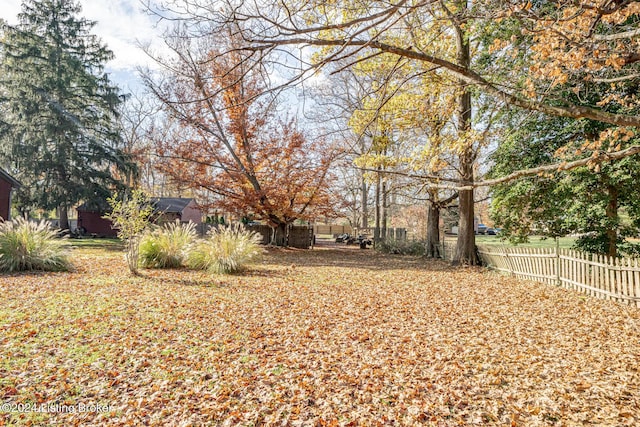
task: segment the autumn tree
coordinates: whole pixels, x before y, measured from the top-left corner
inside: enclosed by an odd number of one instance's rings
[[[200,22],[207,20],[212,23],[244,22],[240,32],[243,39],[242,47],[247,52],[261,53],[262,57],[287,51],[286,46],[307,45],[320,48],[307,64],[297,68],[301,71],[289,81],[299,81],[322,66],[339,61],[355,64],[365,63],[382,54],[392,58],[390,62],[408,62],[421,65],[416,77],[426,75],[441,75],[442,61],[429,61],[432,57],[429,52],[434,50],[443,55],[443,62],[455,70],[471,67],[471,45],[467,30],[469,26],[466,2],[422,3],[416,6],[405,2],[390,6],[372,2],[356,5],[345,4],[335,5],[322,2],[303,4],[272,5],[256,9],[249,3],[229,4],[227,8],[212,10],[203,3],[192,1],[186,9],[180,1],[173,4],[172,17],[183,17],[188,22]],[[463,176],[456,181],[466,183],[469,189],[460,189],[461,205],[460,234],[456,262],[476,264],[473,224],[473,197],[474,167],[479,139],[475,137],[472,127],[471,85],[463,73],[455,72],[448,77],[448,82],[457,86],[458,106],[454,122],[458,141],[465,141],[456,147],[457,167]],[[440,44],[433,41],[440,39],[446,40]]]
[[[24,184],[17,194],[17,200],[24,212],[36,207],[47,210],[57,208],[60,216],[60,228],[68,228],[68,209],[81,200],[105,199],[114,189],[123,188],[123,182],[116,177],[119,172],[135,170],[121,148],[120,132],[116,119],[121,99],[117,87],[112,84],[104,70],[104,64],[114,55],[90,32],[95,23],[79,17],[80,7],[75,1],[59,0],[34,1],[25,0],[16,26],[4,25],[2,29],[0,86],[2,117],[0,125],[0,144],[9,159],[18,179]]]
[[[215,207],[242,217],[250,217],[268,222],[274,229],[273,239],[280,243],[294,220],[306,220],[319,216],[331,216],[333,209],[329,188],[333,152],[320,141],[312,141],[299,129],[295,120],[280,117],[275,99],[264,93],[266,88],[264,69],[252,62],[251,55],[233,48],[236,41],[230,27],[222,34],[210,34],[205,42],[192,40],[184,33],[176,33],[166,41],[176,55],[169,61],[163,62],[168,71],[163,80],[154,79],[149,73],[145,77],[145,82],[180,126],[181,132],[176,139],[168,140],[158,148],[164,160],[162,171],[178,182],[218,195]],[[281,236],[276,238],[275,229]]]
[[[302,3],[288,2],[266,5],[249,2],[231,2],[214,10],[199,0],[172,2],[172,18],[210,22],[214,25],[243,21],[242,35],[245,49],[265,56],[301,46],[320,49],[310,62],[304,58],[290,82],[296,82],[332,62],[350,60],[355,64],[384,53],[422,64],[434,74],[447,73],[459,88],[459,106],[455,121],[460,141],[467,141],[467,149],[458,150],[461,177],[449,182],[460,194],[461,224],[464,230],[458,241],[457,261],[474,263],[472,225],[473,189],[496,181],[478,180],[472,173],[478,152],[470,147],[482,143],[473,129],[473,99],[485,98],[517,108],[540,112],[552,116],[590,119],[619,126],[638,127],[640,119],[630,110],[609,107],[637,103],[635,96],[622,100],[616,96],[616,83],[635,79],[637,74],[637,32],[634,28],[639,8],[636,2],[587,1],[531,2],[497,2],[489,0],[474,2],[411,2],[402,0],[391,4],[373,1],[355,4],[351,2],[328,3],[321,0]],[[549,88],[563,81],[569,73],[576,77],[567,82],[579,94],[582,84],[591,78],[612,83],[598,104],[575,103],[565,97],[550,95]],[[640,152],[640,147],[634,146],[602,157],[596,150],[586,160],[592,163],[603,161],[612,156],[619,158]],[[532,171],[507,175],[504,180],[513,180]],[[432,180],[432,187],[439,188],[442,184],[439,178]],[[490,54],[478,56],[478,48]]]
[[[525,66],[529,73],[522,81],[523,92],[534,98],[543,91],[550,105],[570,105],[573,111],[597,109],[609,116],[609,121],[600,116],[590,120],[534,114],[515,126],[511,134],[503,141],[495,155],[496,164],[491,174],[509,178],[522,177],[525,170],[530,177],[513,185],[498,183],[494,190],[493,212],[511,238],[522,241],[534,226],[537,232],[555,237],[570,232],[582,233],[577,245],[580,249],[612,256],[622,252],[634,252],[625,237],[635,234],[637,208],[631,195],[637,181],[637,159],[630,156],[638,152],[637,126],[629,127],[622,118],[638,114],[638,75],[637,36],[638,6],[632,2],[540,2],[514,11],[514,16],[522,26],[522,38],[532,51],[527,60],[514,70],[520,73]],[[494,43],[499,48],[510,45],[511,41],[500,39]],[[530,200],[539,200],[534,207]],[[570,170],[559,175],[558,170]]]

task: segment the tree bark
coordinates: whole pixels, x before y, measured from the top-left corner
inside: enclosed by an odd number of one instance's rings
[[[66,206],[62,205],[58,207],[59,221],[59,227],[61,230],[65,230],[69,229],[68,210]]]
[[[387,228],[388,218],[388,198],[386,181],[383,178],[382,183],[381,193],[382,199],[382,208],[381,231],[381,239],[386,242],[388,239],[388,232]]]
[[[455,254],[452,263],[455,265],[479,265],[479,261],[475,245],[474,212],[474,190],[463,190],[459,192],[459,211],[460,215],[458,227],[458,234]],[[465,168],[473,173],[473,164],[466,163]]]
[[[432,258],[441,258],[440,247],[439,222],[440,216],[440,206],[432,200],[427,201],[428,208],[427,223],[426,252],[426,256]]]
[[[381,216],[381,177],[380,168],[378,168],[379,171],[377,175],[375,197],[375,219],[374,242],[374,248],[380,242],[381,238],[380,234]]]
[[[456,250],[452,264],[478,265],[479,261],[476,250],[475,243],[474,214],[474,188],[459,191],[459,220]],[[473,141],[468,140],[471,127],[472,112],[471,105],[471,94],[463,78],[458,81],[461,89],[458,99],[457,119],[458,123],[458,137],[467,139],[465,143],[466,147],[459,158],[459,169],[462,181],[473,184],[474,180],[474,170],[475,156],[473,146]],[[460,26],[456,26],[457,51],[457,62],[459,66],[467,68],[471,65],[470,46],[469,42]],[[466,9],[466,1],[461,3],[462,7]]]
[[[618,209],[618,189],[614,186],[608,186],[609,201],[606,208],[606,215],[608,222],[606,231],[607,241],[607,255],[611,257],[617,257],[617,237]]]
[[[272,231],[271,239],[270,240],[270,244],[274,246],[278,246],[287,247],[289,239],[289,225],[285,223],[280,223],[277,225],[271,227]]]
[[[361,225],[364,229],[369,227],[368,216],[369,215],[368,208],[368,186],[363,172],[361,175],[361,203],[362,209],[361,216],[362,214],[361,221]]]

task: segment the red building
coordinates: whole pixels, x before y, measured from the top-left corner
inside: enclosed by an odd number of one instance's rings
[[[108,219],[102,218],[108,210],[106,202],[102,204],[91,204],[85,203],[77,208],[77,226],[78,230],[83,230],[84,234],[89,235],[93,235],[103,237],[117,237],[117,230],[112,228],[112,222]]]
[[[157,224],[162,224],[179,220],[183,222],[192,222],[196,224],[202,224],[202,212],[197,206],[194,200],[189,198],[151,198],[150,202],[154,205],[155,214],[151,220]],[[78,216],[77,228],[83,230],[84,234],[89,235],[95,235],[103,237],[113,237],[117,236],[117,230],[112,229],[112,221],[102,218],[109,209],[105,203],[101,204],[83,204],[77,208]]]
[[[20,182],[10,176],[7,172],[0,168],[0,218],[7,220],[11,219],[10,218],[11,208],[11,200],[12,190],[21,186]]]

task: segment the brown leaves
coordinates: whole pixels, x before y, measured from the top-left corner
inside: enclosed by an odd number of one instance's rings
[[[532,22],[535,43],[532,47],[536,64],[531,70],[533,75],[539,79],[551,81],[552,85],[565,83],[570,76],[603,82],[633,80],[636,76],[632,69],[624,70],[634,63],[633,56],[637,50],[638,44],[633,31],[628,30],[633,27],[632,21],[639,6],[633,2],[614,8],[607,13],[597,7],[585,7],[569,2],[564,4],[558,3],[557,15],[537,16]]]
[[[632,425],[640,421],[640,332],[638,311],[554,287],[516,280],[479,269],[452,269],[444,263],[382,255],[369,251],[272,251],[262,264],[243,276],[221,278],[189,270],[156,271],[131,279],[119,254],[76,254],[78,272],[3,276],[0,282],[0,393],[4,402],[23,403],[31,401],[110,404],[110,412],[33,414],[1,413],[0,421],[91,425],[570,425],[588,422],[599,425]]]
[[[333,177],[329,166],[337,152],[325,141],[309,139],[292,119],[280,118],[281,113],[267,91],[268,79],[254,57],[240,49],[246,42],[228,28],[224,33],[210,35],[205,51],[196,54],[189,45],[177,47],[177,63],[172,70],[171,84],[163,86],[161,99],[166,109],[179,119],[180,131],[173,139],[158,142],[163,158],[159,169],[182,187],[215,195],[209,203],[217,210],[268,222],[272,225],[289,224],[295,220],[336,215],[334,203],[329,193]],[[185,77],[181,77],[177,70],[189,69]]]

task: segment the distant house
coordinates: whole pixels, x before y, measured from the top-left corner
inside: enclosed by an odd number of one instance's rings
[[[11,208],[11,203],[12,189],[21,187],[21,183],[12,177],[5,171],[0,167],[0,218],[7,220],[11,219],[10,218]]]
[[[194,199],[188,198],[151,198],[150,200],[154,207],[155,214],[152,219],[156,224],[162,224],[175,221],[177,219],[183,222],[192,222],[196,224],[202,224],[202,213],[195,203]],[[77,208],[78,218],[77,228],[87,235],[94,235],[106,237],[113,237],[117,236],[117,230],[112,228],[112,221],[102,218],[109,209],[106,203],[94,203],[90,204],[86,203]]]
[[[154,221],[158,224],[162,224],[179,220],[182,222],[192,222],[198,225],[202,223],[203,214],[196,204],[194,199],[190,198],[151,198],[151,201],[154,205],[156,216]]]

